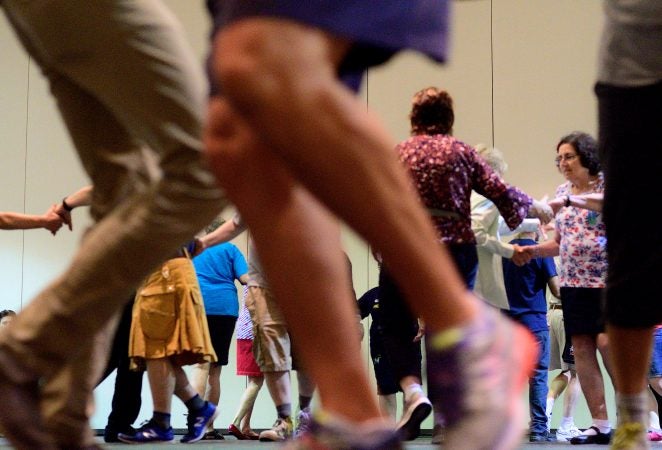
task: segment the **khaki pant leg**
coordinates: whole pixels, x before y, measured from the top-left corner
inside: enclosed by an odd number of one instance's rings
[[[111,320],[102,330],[89,341],[81,343],[82,347],[80,357],[69,362],[51,378],[47,380],[42,390],[41,405],[42,414],[46,428],[61,448],[81,448],[93,445],[95,441],[95,436],[89,425],[89,420],[94,412],[94,403],[93,392],[107,363],[108,355],[119,319],[119,315]]]
[[[292,370],[291,345],[290,338],[285,320],[282,313],[269,289],[251,286],[246,301],[246,305],[253,323],[253,350],[256,361],[262,372],[274,372]]]
[[[144,160],[137,154],[138,142],[145,142],[159,155],[162,178],[143,192],[131,194],[88,233],[68,270],[37,296],[16,318],[12,327],[0,340],[0,347],[14,364],[10,376],[17,381],[36,378],[38,374],[51,374],[60,369],[65,361],[81,357],[79,342],[91,339],[122,306],[126,297],[155,266],[168,258],[174,250],[212,220],[223,206],[223,196],[201,159],[201,125],[205,99],[204,77],[197,61],[185,44],[185,37],[173,17],[159,2],[96,0],[94,14],[86,14],[88,0],[37,0],[31,1],[5,0],[2,5],[15,28],[44,70],[82,161],[95,186],[95,209],[99,198],[117,196],[123,189],[123,181],[105,175],[105,168]]]

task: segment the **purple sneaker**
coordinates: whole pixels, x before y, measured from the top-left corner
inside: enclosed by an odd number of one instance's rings
[[[358,426],[352,423],[330,418],[326,418],[323,423],[316,417],[311,417],[308,430],[295,439],[290,440],[281,448],[285,450],[340,450],[403,450],[397,431],[381,422],[375,426],[365,425]]]
[[[529,332],[523,327],[502,316],[497,312],[481,305],[479,315],[463,329],[456,343],[444,346],[440,340],[446,337],[443,332],[427,339],[427,363],[430,398],[445,420],[444,437],[444,448],[450,450],[510,450],[520,447],[524,431],[522,424],[525,412],[520,395],[536,362],[537,344]]]

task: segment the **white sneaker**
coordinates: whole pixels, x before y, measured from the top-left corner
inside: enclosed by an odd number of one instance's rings
[[[421,393],[420,393],[405,404],[405,410],[397,426],[397,428],[403,440],[408,441],[414,440],[419,436],[421,423],[427,418],[432,411],[432,405],[429,399]]]
[[[581,431],[575,426],[564,429],[562,428],[557,429],[556,434],[556,438],[558,442],[569,442],[571,438],[575,437],[581,434]]]

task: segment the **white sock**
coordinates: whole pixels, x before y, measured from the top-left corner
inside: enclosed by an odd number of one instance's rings
[[[564,416],[559,427],[561,429],[567,430],[573,428],[574,426],[574,419],[572,416],[568,417]]]
[[[650,411],[649,416],[649,424],[650,422],[649,429],[652,431],[660,432],[660,422],[659,417],[657,413],[653,411]]]
[[[599,429],[600,433],[607,433],[611,431],[611,426],[609,420],[600,420],[594,419],[592,425]]]
[[[412,383],[404,387],[403,391],[404,391],[405,400],[407,401],[411,400],[414,396],[418,394],[423,395],[423,390],[421,385],[417,383]]]

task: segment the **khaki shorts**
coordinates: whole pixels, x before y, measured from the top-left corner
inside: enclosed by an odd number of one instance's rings
[[[253,324],[253,351],[255,359],[262,372],[274,372],[292,370],[291,345],[286,323],[281,311],[276,302],[271,290],[259,287],[249,286],[248,295],[245,302]]]
[[[564,355],[564,350],[566,347],[566,336],[564,326],[564,318],[562,309],[558,308],[559,309],[550,309],[547,314],[547,321],[549,326],[550,338],[550,351],[549,370],[562,370],[564,371],[575,368],[574,362],[571,364],[564,360],[564,356],[568,358],[569,355]]]

